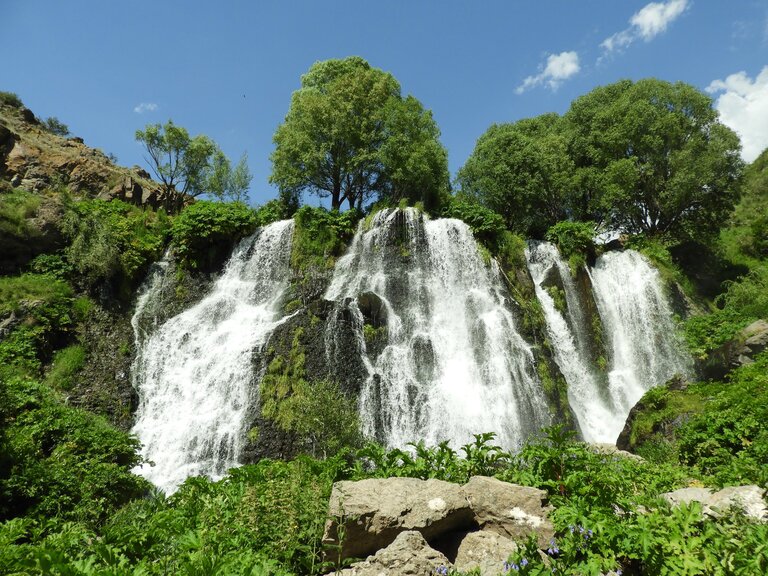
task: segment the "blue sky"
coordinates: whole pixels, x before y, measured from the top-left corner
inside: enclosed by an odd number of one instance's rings
[[[39,117],[56,116],[90,145],[116,155],[121,165],[143,164],[142,149],[134,139],[135,129],[171,118],[191,132],[210,135],[234,161],[246,151],[252,173],[251,199],[259,204],[277,195],[268,183],[273,132],[284,117],[301,75],[317,60],[357,55],[398,78],[404,94],[411,93],[433,112],[449,154],[452,174],[466,161],[477,139],[492,123],[509,122],[549,112],[564,113],[572,100],[596,87],[625,78],[638,79],[651,76],[671,81],[684,81],[711,92],[724,121],[742,135],[745,159],[752,160],[768,143],[768,3],[764,0],[670,0],[651,2],[603,0],[481,1],[321,1],[171,0],[0,0],[2,20],[0,90],[16,92]]]

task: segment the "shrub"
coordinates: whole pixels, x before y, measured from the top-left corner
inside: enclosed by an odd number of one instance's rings
[[[136,453],[139,445],[136,439],[111,427],[101,418],[81,410],[62,405],[51,390],[32,378],[8,378],[3,384],[7,396],[5,437],[8,457],[7,473],[0,480],[0,518],[5,519],[23,514],[40,519],[53,517],[97,523],[109,516],[121,505],[143,493],[149,485],[128,471],[140,461]]]
[[[183,266],[194,269],[199,268],[208,270],[213,269],[224,261],[238,240],[254,232],[258,224],[256,213],[241,202],[226,203],[207,201],[198,201],[188,206],[174,219],[171,229],[172,240]]]
[[[0,91],[0,105],[10,106],[12,107],[19,108],[23,107],[23,103],[16,93],[4,91]]]
[[[562,256],[568,260],[571,269],[574,273],[581,267],[595,259],[595,246],[594,242],[595,230],[595,223],[588,222],[561,221],[549,228],[546,233],[545,238],[557,246]]]
[[[41,122],[41,125],[44,129],[53,134],[64,137],[68,136],[70,133],[69,129],[67,125],[60,121],[55,117],[49,117]]]
[[[89,289],[102,282],[115,281],[126,290],[140,281],[151,263],[160,258],[165,245],[170,223],[164,213],[138,208],[121,201],[84,200],[68,204],[63,226],[64,231],[71,243],[65,250],[67,261],[78,275],[77,279]]]
[[[443,210],[444,217],[461,219],[469,226],[477,240],[487,247],[493,254],[498,253],[505,239],[506,227],[503,217],[492,210],[464,197],[453,197],[450,202]]]
[[[335,258],[341,255],[347,242],[353,237],[360,215],[355,209],[344,212],[304,206],[295,213],[294,218],[296,225],[294,233],[291,260],[291,264],[294,269],[301,271],[313,266],[320,268],[332,268],[335,263]]]

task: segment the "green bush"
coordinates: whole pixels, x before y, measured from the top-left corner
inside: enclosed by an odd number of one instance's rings
[[[41,122],[41,125],[44,129],[53,134],[64,137],[68,136],[70,133],[68,126],[59,120],[55,117],[49,117]]]
[[[171,229],[172,240],[183,265],[189,268],[213,269],[226,259],[237,241],[254,232],[258,224],[256,213],[244,204],[239,202],[227,203],[207,201],[198,201],[188,206],[174,219]]]
[[[472,200],[462,197],[453,197],[443,210],[443,217],[460,219],[468,225],[476,238],[494,254],[498,253],[505,240],[506,226],[502,216]]]
[[[28,238],[32,236],[33,232],[28,225],[27,220],[35,215],[40,205],[40,197],[29,192],[20,189],[16,189],[9,192],[4,192],[0,193],[0,239],[6,236],[13,238]]]
[[[294,214],[295,226],[291,259],[291,264],[294,269],[300,271],[305,270],[310,267],[314,267],[332,269],[335,263],[335,259],[343,253],[346,244],[354,235],[360,215],[355,209],[343,212],[303,206]]]
[[[74,383],[73,378],[84,367],[86,356],[85,350],[82,345],[76,344],[62,349],[56,352],[53,357],[53,363],[46,377],[46,383],[53,388],[66,391],[71,389]]]
[[[141,495],[148,487],[147,482],[128,471],[140,461],[136,453],[139,445],[136,439],[111,427],[101,418],[81,410],[63,405],[48,387],[30,378],[14,377],[2,380],[7,403],[4,409],[4,433],[8,460],[0,481],[0,518],[5,519],[24,514],[37,519],[54,518],[80,521],[95,524],[109,517],[119,506]]]
[[[142,279],[150,264],[161,257],[169,231],[169,221],[164,212],[155,212],[135,207],[122,201],[83,200],[68,204],[63,226],[64,231],[71,244],[64,250],[67,261],[77,274],[76,279],[89,289],[102,282],[114,281],[127,292]]]
[[[24,106],[23,103],[17,94],[10,92],[4,91],[0,91],[0,105],[11,106],[11,107],[20,108]]]
[[[588,222],[561,221],[549,228],[546,233],[545,238],[557,246],[563,258],[567,259],[573,273],[595,258],[595,245],[594,241],[595,231],[595,223]]]

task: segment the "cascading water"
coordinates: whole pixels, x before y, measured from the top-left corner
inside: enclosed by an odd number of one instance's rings
[[[358,349],[363,355],[369,374],[360,394],[361,417],[364,430],[392,447],[422,439],[431,445],[446,439],[457,445],[470,440],[473,433],[495,431],[501,444],[511,448],[519,445],[529,434],[551,423],[548,408],[535,374],[532,351],[516,330],[514,320],[506,302],[505,291],[495,262],[485,265],[470,230],[462,221],[451,219],[429,220],[416,209],[379,211],[368,225],[362,222],[348,253],[339,262],[325,297],[338,302],[336,316],[343,314],[359,327]],[[378,354],[370,354],[364,335],[367,328],[359,303],[370,309],[372,300],[387,340]],[[327,332],[327,349],[331,355],[337,346],[333,319]]]
[[[535,285],[536,294],[544,312],[549,339],[553,348],[555,360],[567,383],[569,404],[577,420],[584,440],[591,442],[614,442],[624,422],[619,409],[606,397],[605,384],[597,372],[590,356],[587,332],[587,322],[569,266],[561,257],[556,247],[548,242],[530,242],[526,250],[528,267]],[[565,298],[565,310],[558,309],[554,299],[548,291],[548,287],[562,288]]]
[[[134,317],[137,353],[132,369],[133,384],[139,396],[134,432],[143,444],[142,456],[155,466],[144,465],[137,471],[166,492],[173,491],[187,477],[201,474],[217,480],[238,463],[246,431],[247,415],[256,402],[255,376],[252,361],[253,352],[264,344],[272,330],[283,320],[280,305],[288,283],[293,220],[286,220],[269,225],[239,244],[210,293],[197,305],[170,319],[147,336],[140,328],[139,319],[151,302],[157,281],[150,277],[148,290],[140,297]]]
[[[659,274],[641,254],[631,250],[620,252],[609,252],[600,256],[590,274],[594,296],[602,322],[604,339],[609,355],[609,394],[616,411],[613,440],[617,437],[630,410],[649,388],[663,383],[676,374],[688,374],[690,362],[678,341],[670,307],[664,294]]]

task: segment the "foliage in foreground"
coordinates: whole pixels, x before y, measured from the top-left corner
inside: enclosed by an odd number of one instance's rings
[[[533,541],[524,544],[499,572],[530,574],[598,574],[620,569],[626,574],[759,574],[768,569],[768,527],[727,512],[717,520],[704,517],[698,504],[671,510],[657,494],[689,484],[689,469],[653,464],[595,451],[561,428],[551,428],[544,437],[528,442],[517,455],[493,445],[493,434],[481,434],[461,449],[461,456],[446,443],[430,448],[419,442],[409,450],[387,450],[372,444],[355,454],[343,453],[322,461],[303,456],[289,462],[265,460],[233,470],[228,478],[215,483],[199,478],[190,479],[170,498],[156,493],[127,505],[96,530],[82,523],[17,518],[0,526],[0,561],[11,573],[112,574],[316,574],[333,568],[323,563],[321,540],[330,490],[335,480],[393,476],[436,478],[462,483],[475,474],[495,475],[501,479],[545,489],[555,509],[552,516],[557,533],[542,559]]]

